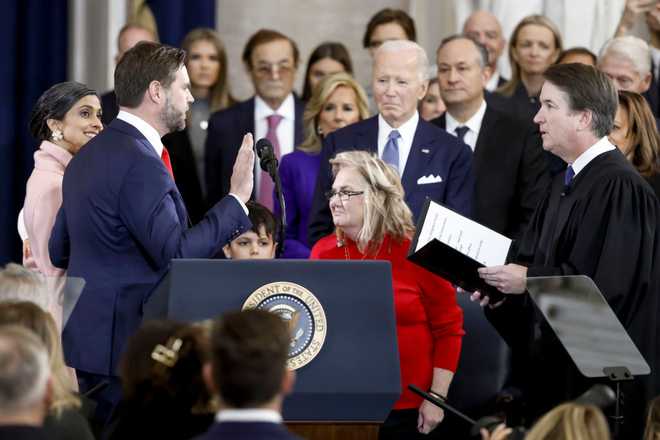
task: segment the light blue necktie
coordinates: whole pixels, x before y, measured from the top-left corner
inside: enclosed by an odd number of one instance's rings
[[[383,151],[382,157],[383,161],[391,165],[399,172],[399,157],[398,140],[401,136],[397,130],[392,130],[388,136],[388,139]]]

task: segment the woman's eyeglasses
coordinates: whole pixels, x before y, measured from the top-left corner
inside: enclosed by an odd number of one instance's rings
[[[361,195],[365,192],[363,191],[359,191],[341,190],[337,191],[331,190],[325,193],[326,198],[329,200],[333,198],[336,194],[341,202],[349,201],[351,197]]]

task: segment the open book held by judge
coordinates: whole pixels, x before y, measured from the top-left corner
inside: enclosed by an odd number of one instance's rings
[[[477,269],[481,267],[504,265],[511,246],[512,240],[427,198],[423,209],[418,220],[416,232],[411,244],[408,256],[409,260],[442,277],[465,290],[472,292],[477,290],[491,297],[491,302],[498,301],[505,295],[493,287],[486,284],[479,276]]]

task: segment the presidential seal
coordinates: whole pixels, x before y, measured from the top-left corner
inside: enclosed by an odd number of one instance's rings
[[[327,330],[325,313],[321,304],[315,296],[306,288],[297,284],[283,281],[266,284],[253,292],[243,304],[242,310],[253,309],[262,309],[276,314],[286,321],[291,333],[291,339],[288,362],[289,369],[295,370],[307,364],[315,358],[322,348],[326,336]]]

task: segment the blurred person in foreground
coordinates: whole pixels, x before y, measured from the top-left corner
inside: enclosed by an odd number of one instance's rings
[[[50,404],[51,396],[50,369],[46,349],[36,336],[24,327],[13,325],[0,326],[0,439],[13,440],[30,440],[51,439],[50,435],[42,426]]]
[[[447,281],[408,261],[406,257],[414,230],[411,212],[404,200],[403,189],[396,170],[367,151],[340,152],[331,162],[334,178],[331,190],[326,194],[336,232],[319,240],[312,249],[310,258],[355,260],[376,259],[391,262],[401,373],[402,394],[380,429],[379,439],[403,439],[424,438],[439,425],[444,416],[443,410],[415,395],[406,386],[412,384],[446,398],[459,358],[463,333],[463,314],[457,304],[455,290]]]
[[[213,421],[214,408],[211,395],[206,388],[203,376],[203,367],[209,360],[208,332],[201,326],[164,320],[154,320],[145,323],[128,342],[119,369],[122,382],[123,395],[111,422],[106,436],[107,440],[120,439],[159,439],[185,440],[205,432]]]
[[[15,325],[23,327],[34,333],[44,345],[48,354],[49,366],[51,374],[50,387],[51,393],[46,416],[43,423],[44,429],[53,440],[65,440],[69,439],[90,440],[94,438],[90,426],[81,411],[81,398],[76,394],[77,384],[69,368],[65,366],[62,350],[59,331],[52,316],[33,303],[29,302],[5,302],[0,304],[0,326],[7,325]]]
[[[295,381],[295,371],[287,369],[287,360],[290,346],[291,336],[287,325],[278,315],[262,310],[246,310],[226,313],[214,322],[211,337],[211,364],[205,366],[204,372],[207,384],[218,398],[220,408],[215,417],[215,422],[207,432],[196,440],[244,439],[249,440],[267,439],[274,440],[301,440],[296,436],[290,433],[282,423],[281,411],[284,398],[292,392]]]

